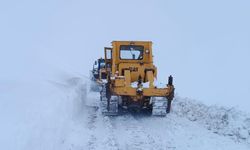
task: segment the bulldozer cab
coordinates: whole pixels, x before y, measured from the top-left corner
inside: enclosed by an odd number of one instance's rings
[[[156,76],[156,68],[153,64],[152,46],[152,42],[150,41],[113,41],[112,44],[112,48],[109,48],[105,47],[105,61],[107,70],[111,75],[124,76],[125,72],[125,70],[129,70],[131,74],[131,82],[137,81],[140,76],[143,80],[146,76],[145,74],[146,70],[152,70],[154,74],[155,78]]]

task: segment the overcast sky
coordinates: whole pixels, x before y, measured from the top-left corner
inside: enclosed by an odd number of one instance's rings
[[[244,0],[155,0],[98,0],[40,0],[20,1],[9,0],[0,2],[0,81],[36,80],[38,78],[48,78],[56,72],[72,74],[76,73],[87,75],[95,59],[102,56],[104,46],[110,46],[111,40],[149,40],[153,41],[155,63],[158,67],[159,80],[167,83],[167,75],[174,75],[176,90],[179,96],[192,98],[210,104],[217,104],[229,106],[237,106],[243,110],[247,110],[250,106],[250,11],[250,0]]]

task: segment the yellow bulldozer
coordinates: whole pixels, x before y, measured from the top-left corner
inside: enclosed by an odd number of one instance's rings
[[[164,116],[170,112],[171,107],[171,103],[174,97],[174,92],[173,77],[171,76],[168,77],[168,83],[163,87],[159,88],[155,85],[155,81],[157,77],[157,68],[153,65],[152,42],[150,41],[112,41],[112,47],[104,47],[104,59],[102,58],[95,62],[99,67],[92,72],[95,73],[94,81],[102,88],[100,88],[101,110],[104,115],[118,115],[121,109],[125,110],[138,111],[145,111],[150,113],[156,116]],[[99,62],[103,64],[101,66]]]

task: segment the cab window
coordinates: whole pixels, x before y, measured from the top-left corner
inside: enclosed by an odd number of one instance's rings
[[[142,60],[143,58],[143,52],[144,48],[143,46],[129,45],[121,45],[120,48],[120,59],[125,60]]]

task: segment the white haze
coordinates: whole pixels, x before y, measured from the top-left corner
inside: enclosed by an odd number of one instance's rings
[[[110,46],[111,40],[152,40],[154,44],[154,60],[158,68],[160,82],[166,82],[168,75],[172,74],[175,78],[176,91],[180,96],[194,98],[209,104],[216,104],[230,106],[237,106],[243,110],[248,110],[250,103],[250,73],[249,69],[250,59],[250,20],[250,2],[246,0],[223,0],[219,1],[213,0],[200,1],[196,0],[184,1],[176,1],[162,0],[156,1],[130,0],[124,1],[116,0],[96,1],[98,0],[86,1],[78,0],[70,1],[62,0],[13,1],[0,1],[0,17],[1,21],[0,28],[0,66],[1,70],[0,77],[0,82],[15,81],[30,81],[35,82],[39,79],[55,78],[62,73],[70,74],[75,73],[83,75],[87,75],[95,59],[102,56],[104,46]]]

